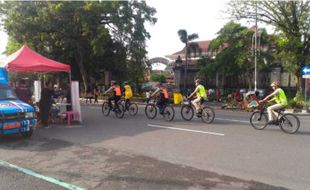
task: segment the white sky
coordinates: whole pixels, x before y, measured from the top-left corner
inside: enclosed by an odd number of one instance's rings
[[[198,40],[210,40],[217,36],[216,34],[229,20],[223,18],[228,15],[222,14],[225,9],[225,5],[229,0],[184,0],[180,1],[174,0],[146,0],[147,4],[157,9],[155,17],[159,18],[156,24],[152,26],[145,26],[151,35],[151,39],[147,41],[148,58],[168,55],[176,52],[182,49],[184,45],[181,42],[177,33],[178,29],[183,29],[187,30],[188,34],[196,33],[200,36]],[[7,41],[7,36],[2,30],[0,33],[0,55],[4,51]],[[249,23],[249,25],[254,25],[254,23]]]
[[[155,15],[158,19],[157,23],[153,26],[146,26],[151,35],[151,39],[147,43],[149,55],[148,53],[149,58],[153,58],[153,57],[169,55],[182,49],[184,45],[180,40],[177,31],[184,28],[189,34],[196,33],[200,36],[197,40],[210,40],[216,36],[216,33],[229,21],[224,19],[223,11],[225,10],[225,4],[229,0],[185,0],[181,1],[171,0],[166,1],[154,0],[146,0],[147,4],[157,9],[157,14]]]

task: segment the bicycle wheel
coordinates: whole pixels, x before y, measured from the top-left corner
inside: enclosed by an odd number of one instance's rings
[[[108,116],[110,112],[110,108],[108,104],[108,102],[104,102],[102,105],[102,111],[103,115]]]
[[[293,134],[297,132],[300,126],[300,122],[299,118],[295,115],[290,113],[286,113],[281,116],[279,120],[279,124],[282,131],[289,134]]]
[[[208,106],[204,106],[202,109],[201,120],[206,123],[211,123],[213,122],[215,117],[215,113],[213,108]]]
[[[155,118],[157,114],[157,110],[155,105],[153,104],[147,104],[145,108],[145,113],[148,119],[153,119]]]
[[[123,118],[124,114],[124,107],[121,103],[120,101],[117,105],[118,105],[115,110],[114,113],[115,111],[115,116],[118,118]]]
[[[163,116],[166,121],[172,121],[174,119],[175,113],[174,109],[171,105],[167,105],[166,107],[165,105]]]
[[[258,130],[262,130],[263,129],[267,126],[267,122],[268,120],[267,115],[263,113],[263,114],[260,113],[262,112],[258,110],[256,111],[255,111],[251,114],[250,119],[250,123],[252,127]]]
[[[130,103],[129,108],[128,106],[128,111],[131,116],[135,116],[138,112],[138,107],[136,103]]]
[[[184,120],[189,121],[193,118],[194,114],[194,112],[193,108],[189,105],[183,105],[181,109],[181,115]]]

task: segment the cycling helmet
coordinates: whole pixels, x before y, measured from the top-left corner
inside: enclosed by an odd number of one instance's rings
[[[196,82],[200,84],[201,82],[201,80],[200,79],[196,79],[195,82],[196,84]]]
[[[157,82],[156,87],[161,87],[162,85],[162,83],[158,83]]]
[[[127,85],[128,83],[128,81],[124,81],[124,84]]]
[[[279,81],[275,81],[273,82],[272,82],[270,86],[273,87],[278,87],[280,85]]]

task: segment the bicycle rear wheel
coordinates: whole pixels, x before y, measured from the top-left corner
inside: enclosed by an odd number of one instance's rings
[[[163,116],[166,121],[172,121],[174,119],[175,113],[174,109],[171,105],[167,105],[166,107],[165,105]]]
[[[148,119],[153,119],[155,118],[157,114],[157,110],[155,105],[153,104],[147,104],[145,108],[145,113]]]
[[[202,109],[201,120],[204,122],[209,124],[213,122],[215,117],[215,113],[213,108],[208,106],[204,106]]]
[[[184,120],[189,121],[193,118],[194,114],[194,112],[193,108],[189,105],[183,105],[181,109],[181,115]]]
[[[267,115],[263,113],[263,114],[260,113],[262,112],[258,110],[256,111],[255,111],[251,114],[250,119],[250,123],[252,127],[258,130],[262,130],[263,129],[267,126],[267,122],[268,120]]]
[[[128,106],[128,111],[131,116],[135,116],[138,112],[138,107],[136,103],[130,103],[129,108]]]
[[[285,113],[287,114],[282,114],[284,115],[280,117],[279,121],[280,127],[282,131],[289,134],[293,134],[297,132],[300,126],[300,122],[299,118],[295,115],[290,113]]]
[[[108,104],[108,102],[104,102],[102,105],[102,111],[103,115],[108,116],[110,112],[110,108]]]
[[[124,107],[121,103],[120,101],[117,105],[119,106],[116,107],[114,113],[115,111],[115,116],[118,118],[123,118],[124,114]]]

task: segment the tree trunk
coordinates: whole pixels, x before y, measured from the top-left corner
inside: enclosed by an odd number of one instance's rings
[[[83,63],[83,53],[82,49],[80,45],[77,45],[77,52],[75,56],[76,61],[78,65],[80,72],[82,76],[83,83],[85,91],[87,91],[88,83],[88,76]]]

